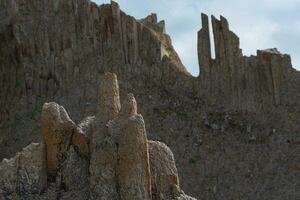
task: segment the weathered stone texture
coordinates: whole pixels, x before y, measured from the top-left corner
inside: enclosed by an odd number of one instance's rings
[[[164,21],[158,21],[155,13],[139,21],[125,14],[115,2],[99,6],[87,0],[66,0],[62,1],[44,0],[23,1],[19,0],[1,0],[0,6],[0,159],[12,157],[33,141],[41,141],[41,129],[53,134],[44,141],[50,143],[49,157],[54,156],[48,162],[54,178],[42,195],[42,199],[70,198],[79,199],[84,195],[96,199],[102,193],[104,199],[117,197],[115,166],[117,162],[117,152],[116,137],[109,130],[109,118],[121,115],[118,99],[132,92],[139,103],[139,110],[146,122],[146,127],[149,138],[162,141],[170,146],[178,164],[178,175],[183,179],[181,186],[188,193],[203,199],[292,199],[296,197],[295,189],[298,182],[298,160],[294,153],[298,151],[299,134],[300,90],[300,73],[292,68],[290,57],[273,50],[258,51],[256,56],[243,56],[239,46],[239,39],[230,29],[227,21],[224,17],[220,19],[212,18],[213,30],[209,30],[207,15],[202,15],[203,26],[199,33],[198,53],[201,73],[199,77],[193,77],[186,71],[172,45],[170,37],[166,33]],[[95,175],[95,179],[90,178],[88,191],[92,190],[95,197],[82,191],[80,195],[74,191],[61,191],[60,186],[64,184],[64,165],[74,162],[66,159],[69,155],[75,160],[84,160],[82,167],[89,163],[88,169],[79,167],[78,171],[87,171]],[[67,109],[72,122],[62,122],[72,125],[73,131],[62,134],[64,127],[60,122],[48,129],[41,125],[40,116],[44,102],[55,102]],[[99,102],[99,83],[105,82],[103,74],[108,71],[113,72],[119,77],[120,94],[108,92],[108,101],[112,100],[116,103],[109,108],[104,106],[109,116],[99,115],[103,101]],[[213,32],[217,57],[212,60],[209,31]],[[56,141],[68,139],[69,145],[60,146]],[[114,82],[102,91],[113,89],[118,84]],[[52,127],[56,127],[60,130],[54,133]],[[57,116],[62,114],[56,109]],[[107,166],[100,169],[96,166]],[[112,79],[114,75],[106,75]],[[68,178],[68,182],[75,181]]]
[[[223,17],[219,20],[212,16],[212,23],[215,54],[215,60],[211,56],[211,48],[209,32],[208,17],[202,13],[202,28],[198,34],[198,51],[200,70],[200,89],[202,94],[213,97],[218,103],[222,104],[243,110],[253,111],[257,111],[265,108],[271,106],[290,103],[291,93],[289,93],[287,84],[292,70],[289,55],[283,55],[277,50],[261,50],[257,51],[257,56],[253,56],[249,57],[243,56],[240,48],[239,39],[229,28],[227,20]]]
[[[42,128],[43,139],[45,143],[46,149],[46,153],[47,167],[49,175],[56,177],[57,171],[60,166],[60,163],[64,161],[65,157],[64,153],[65,154],[69,147],[72,140],[73,135],[78,131],[75,124],[70,118],[65,109],[61,106],[57,104],[52,102],[53,103],[48,103],[44,104],[42,112],[42,118],[43,130]],[[80,137],[77,137],[74,141],[79,144]]]
[[[116,170],[117,164],[117,149],[116,140],[114,136],[109,133],[107,123],[117,117],[120,110],[120,104],[119,87],[117,78],[115,74],[107,73],[103,75],[98,91],[98,111],[95,119],[93,124],[91,124],[92,135],[91,136],[91,157],[90,162],[89,171],[91,175],[89,179],[90,183],[91,195],[91,199],[118,199],[117,182]]]
[[[117,172],[120,200],[133,199],[140,199],[151,200],[151,184],[150,171],[149,156],[146,131],[145,128],[145,124],[142,116],[137,114],[137,104],[135,99],[132,94],[128,94],[122,105],[120,116],[117,120],[121,125],[118,128],[118,132],[113,133],[118,137],[117,144],[117,152],[118,156],[117,167]]]
[[[137,104],[133,94],[127,94],[120,113],[120,103],[118,82],[115,74],[106,73],[101,83],[98,96],[99,108],[95,117],[88,117],[78,126],[72,121],[64,108],[56,103],[45,103],[42,111],[43,133],[43,142],[39,144],[31,144],[10,160],[4,159],[0,165],[0,198],[35,199],[60,199],[64,200],[75,199],[85,199],[148,200],[158,196],[175,198],[185,193],[180,192],[177,173],[173,155],[168,147],[159,143],[154,143],[160,145],[150,148],[152,161],[157,154],[159,160],[150,163],[148,141],[143,117],[137,113]],[[158,180],[151,185],[151,179]],[[92,132],[89,138],[87,132]],[[152,188],[158,189],[152,193]],[[154,175],[151,176],[150,167]],[[174,187],[178,192],[174,193]]]
[[[210,39],[209,28],[209,20],[206,14],[201,14],[202,24],[202,28],[198,33],[198,59],[200,70],[201,74],[200,72],[201,80],[202,78],[204,84],[206,84],[205,87],[208,87],[209,85],[211,73],[211,57],[212,57],[210,49],[211,49]]]
[[[4,159],[0,164],[0,198],[7,199],[13,199],[18,197],[22,199],[32,199],[47,187],[47,182],[46,167],[44,151],[42,144],[33,143],[25,148],[14,157],[8,160]]]
[[[118,114],[120,110],[120,104],[119,87],[117,79],[115,74],[110,73],[106,73],[101,80],[98,95],[99,100],[98,101],[99,111],[98,109],[98,114],[102,119],[103,117],[103,121],[108,121],[115,118]]]
[[[167,197],[176,197],[180,193],[179,186],[179,179],[174,157],[174,156],[170,149],[164,144],[160,142],[153,141],[149,141],[150,164],[151,168],[151,176],[152,190],[154,194],[154,200],[158,200],[162,197],[166,198]]]

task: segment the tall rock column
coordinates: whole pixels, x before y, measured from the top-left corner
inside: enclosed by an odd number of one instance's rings
[[[230,31],[228,22],[222,15],[220,20],[218,20],[212,15],[212,24],[214,36],[215,47],[215,51],[216,59],[214,68],[217,70],[214,72],[216,76],[217,75],[216,79],[218,83],[218,88],[221,88],[222,93],[226,95],[233,95],[233,92],[237,92],[238,72],[240,67],[238,63],[242,55],[241,51],[239,47],[239,38],[231,31]]]
[[[205,88],[208,87],[210,81],[211,61],[211,48],[209,30],[209,23],[208,16],[202,13],[201,15],[202,21],[202,28],[198,33],[198,56],[200,76],[203,81],[202,82],[205,86]]]
[[[100,85],[98,91],[98,110],[97,117],[99,118],[103,121],[108,121],[115,118],[118,114],[120,110],[121,105],[120,104],[119,87],[117,77],[115,74],[111,73],[107,73],[102,76]]]
[[[90,173],[90,181],[91,199],[117,199],[118,195],[116,183],[116,178],[115,171],[117,159],[117,148],[114,136],[110,135],[106,125],[108,121],[113,119],[117,116],[120,109],[120,103],[118,83],[116,75],[111,73],[107,73],[100,79],[102,80],[98,91],[98,111],[94,124],[92,128],[92,134],[90,146],[91,152],[90,165],[89,169]]]
[[[151,185],[150,170],[148,146],[145,125],[142,115],[137,114],[137,106],[135,98],[132,94],[128,94],[127,97],[122,105],[122,109],[119,117],[110,124],[110,129],[113,135],[117,136],[118,151],[118,156],[117,167],[116,171],[118,184],[119,198],[121,200],[127,200],[131,199],[140,200],[151,200]]]

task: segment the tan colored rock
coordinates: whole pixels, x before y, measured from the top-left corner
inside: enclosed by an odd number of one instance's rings
[[[55,103],[46,103],[43,107],[42,114],[42,118],[43,128],[42,132],[44,141],[46,146],[46,152],[47,170],[50,176],[55,176],[59,166],[59,163],[62,162],[63,156],[68,147],[70,143],[75,124],[72,122],[64,108]]]
[[[78,126],[87,137],[90,138],[92,137],[92,133],[93,127],[95,120],[95,116],[91,116],[84,118],[78,125]]]
[[[162,197],[177,197],[180,193],[180,189],[178,173],[176,168],[174,156],[171,150],[163,143],[155,141],[148,141],[149,147],[150,158],[151,174],[151,179],[153,198],[154,200],[158,200]]]
[[[119,117],[116,121],[111,124],[117,123],[116,127],[110,127],[112,134],[116,134],[118,138],[117,140],[118,156],[117,166],[116,170],[119,192],[120,200],[126,200],[130,199],[143,200],[151,199],[151,185],[150,170],[148,146],[146,132],[145,128],[145,124],[142,116],[137,114],[137,105],[134,97],[132,94],[128,94],[122,105],[121,113]],[[113,130],[117,128],[117,131]]]
[[[96,116],[92,130],[91,152],[91,156],[89,169],[90,175],[90,180],[91,199],[116,199],[118,195],[117,191],[116,182],[116,176],[117,148],[115,138],[109,134],[108,129],[106,125],[108,121],[114,119],[118,114],[120,109],[120,105],[119,88],[117,78],[115,74],[111,73],[107,73],[102,76],[102,80],[99,87],[98,94],[98,112]]]
[[[118,114],[120,110],[120,105],[119,88],[118,81],[116,75],[117,74],[110,73],[106,73],[102,76],[100,86],[98,90],[98,113],[99,117],[104,120],[102,121],[108,121],[115,118]]]
[[[288,83],[291,66],[289,57],[281,54],[277,49],[258,51],[256,56],[247,57],[242,55],[242,50],[240,49],[239,38],[229,29],[229,25],[227,19],[221,16],[219,20],[212,16],[212,24],[216,59],[211,59],[211,48],[209,32],[208,17],[202,13],[202,28],[198,34],[198,54],[200,69],[200,92],[203,96],[207,96],[214,103],[222,104],[225,106],[234,107],[243,110],[257,111],[272,106],[281,104],[284,102],[290,102],[284,93],[288,93]]]
[[[89,143],[90,142],[88,137],[83,131],[78,128],[76,128],[74,133],[73,134],[71,142],[79,153],[83,156],[87,158],[89,158],[90,154]]]
[[[133,94],[128,94],[123,102],[121,111],[119,112],[120,107],[118,82],[115,74],[106,73],[99,88],[99,111],[95,117],[87,117],[77,126],[70,118],[66,110],[61,106],[53,102],[44,104],[42,112],[43,133],[43,142],[39,144],[32,144],[19,153],[12,159],[3,161],[0,165],[0,198],[17,199],[36,199],[91,200],[106,199],[126,200],[133,199],[137,200],[184,199],[190,199],[180,190],[177,170],[172,152],[167,146],[159,142],[148,141],[146,133],[145,123],[142,116],[138,114],[137,103]]]
[[[120,113],[121,117],[128,117],[133,116],[138,114],[137,111],[137,103],[135,99],[133,94],[129,93],[131,94],[128,94],[126,98],[123,102],[121,111]]]
[[[84,134],[70,118],[68,114],[65,109],[61,106],[53,102],[49,103],[45,103],[43,107],[42,114],[42,121],[43,127],[42,129],[43,139],[45,143],[46,149],[47,172],[51,177],[55,177],[59,167],[65,158],[64,154],[65,154],[71,144],[77,147],[78,149],[83,155],[88,156],[89,154],[88,139]]]
[[[284,158],[290,158],[295,149],[285,141],[297,139],[299,106],[300,90],[300,73],[291,67],[290,56],[274,54],[272,50],[257,56],[239,56],[238,40],[231,32],[225,19],[216,20],[215,32],[218,36],[216,41],[219,59],[212,59],[210,69],[202,65],[201,72],[207,70],[207,77],[197,79],[187,74],[175,52],[169,36],[163,31],[163,23],[155,21],[146,24],[122,12],[116,3],[99,6],[88,0],[76,0],[50,1],[32,0],[28,1],[2,0],[0,4],[0,71],[0,159],[13,156],[32,141],[39,141],[40,124],[38,119],[40,115],[40,102],[56,101],[65,106],[74,121],[78,121],[85,116],[94,115],[97,102],[97,89],[102,78],[98,75],[109,70],[118,75],[123,94],[134,92],[141,105],[141,112],[148,123],[147,130],[153,139],[161,139],[178,152],[177,158],[180,163],[189,163],[179,168],[183,179],[182,187],[187,191],[204,199],[227,197],[233,199],[245,198],[252,199],[261,199],[255,188],[265,184],[269,186],[262,189],[260,194],[269,199],[284,198],[287,193],[293,193],[297,171],[294,165],[295,159],[291,158],[286,162]],[[223,111],[237,111],[241,116],[245,109],[249,115],[241,121],[222,117],[209,121],[212,127],[221,127],[222,131],[214,128],[214,134],[209,133],[209,129],[201,123],[201,116],[207,112],[218,113]],[[243,132],[246,121],[251,121],[255,124],[252,130],[257,131],[257,142],[264,142],[260,145],[245,144],[248,135]],[[99,132],[103,133],[108,148],[115,149],[115,140],[108,137],[109,133],[100,128]],[[203,43],[201,55],[205,53],[208,64],[210,50],[208,43]],[[115,150],[102,155],[108,159]],[[283,169],[282,174],[276,177],[278,167]],[[210,135],[210,139],[202,138],[202,133]],[[229,124],[227,133],[222,123]],[[108,170],[104,174],[113,174],[115,170]],[[80,139],[70,143],[83,144]],[[181,148],[185,149],[189,154],[182,153]],[[274,167],[266,167],[270,161]],[[249,161],[257,163],[254,168]],[[227,145],[233,143],[240,147],[236,149],[234,145]],[[252,180],[253,176],[257,178],[254,184]],[[178,146],[176,138],[182,142]],[[223,157],[224,149],[228,155]],[[206,34],[203,41],[208,41]],[[256,117],[250,116],[253,111]],[[261,146],[267,154],[263,154]],[[213,193],[215,185],[217,193]],[[208,142],[209,150],[205,148]],[[99,185],[99,190],[105,188]],[[239,166],[232,169],[232,165]],[[228,190],[229,186],[235,189]],[[210,149],[214,150],[213,156]]]

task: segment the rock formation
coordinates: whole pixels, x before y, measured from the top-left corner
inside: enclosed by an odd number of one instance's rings
[[[257,110],[270,105],[272,106],[276,105],[289,103],[290,97],[286,97],[288,90],[288,82],[291,78],[292,69],[291,60],[289,55],[282,55],[277,49],[257,50],[257,56],[246,57],[242,55],[242,51],[239,44],[239,39],[229,28],[227,20],[221,16],[220,21],[213,16],[211,17],[214,38],[215,56],[213,60],[211,56],[211,49],[208,16],[202,13],[202,28],[198,33],[198,54],[201,74],[199,77],[202,85],[201,89],[205,90],[211,96],[219,96],[222,102],[227,102],[234,107],[245,110]]]
[[[130,82],[121,83],[123,90],[133,87],[142,90],[149,79],[156,82],[172,82],[181,74],[188,75],[172,46],[170,37],[163,31],[164,27],[163,22],[157,22],[157,16],[153,15],[141,20],[137,20],[121,11],[117,3],[106,4],[99,6],[87,0],[81,0],[75,1],[71,0],[61,1],[40,0],[28,1],[5,0],[0,3],[1,20],[0,25],[0,67],[1,71],[0,80],[1,87],[0,102],[0,117],[1,125],[5,126],[3,133],[3,138],[7,138],[14,132],[18,132],[25,129],[17,119],[21,119],[26,126],[25,140],[21,140],[17,148],[19,151],[30,142],[29,132],[37,132],[40,127],[39,116],[43,102],[59,102],[71,113],[76,122],[83,117],[95,114],[97,85],[101,80],[100,75],[105,71],[115,72],[119,78],[126,77]],[[1,150],[1,159],[5,155],[12,155],[17,152],[10,152],[6,149]],[[35,134],[34,139],[38,141],[39,135]],[[147,85],[151,87],[152,83],[148,82]],[[9,129],[14,125],[15,130]]]
[[[43,144],[32,143],[32,144],[26,147],[13,158],[9,159],[10,160],[4,159],[0,164],[0,200],[11,199],[33,199],[34,195],[39,195],[42,190],[46,187],[47,183],[45,151]]]
[[[169,148],[164,144],[160,142],[154,141],[150,141],[148,142],[149,146],[150,160],[151,171],[152,177],[151,175],[152,190],[154,195],[160,194],[171,195],[175,193],[175,194],[179,192],[179,181],[177,173],[177,169],[175,164],[175,160],[173,154]],[[153,200],[154,199],[160,199],[160,196],[154,196]]]
[[[158,142],[148,141],[143,117],[137,113],[137,104],[133,94],[128,94],[120,110],[118,82],[115,74],[107,73],[103,77],[99,91],[99,110],[93,122],[88,125],[92,131],[92,136],[85,132],[71,120],[63,107],[55,103],[45,103],[42,110],[43,134],[43,141],[39,144],[34,143],[25,148],[13,158],[9,160],[5,159],[0,165],[0,199],[103,199],[137,200],[164,199],[194,199],[184,194],[180,188],[173,154],[166,145]]]
[[[259,50],[256,56],[244,57],[239,46],[239,39],[231,30],[225,17],[211,19],[213,30],[209,30],[207,15],[202,15],[202,28],[199,33],[198,48],[200,71],[199,77],[193,77],[186,70],[173,47],[163,21],[158,21],[156,13],[137,20],[123,12],[116,3],[98,5],[88,0],[21,0],[1,0],[0,8],[0,159],[15,157],[4,161],[2,171],[10,168],[15,170],[3,176],[5,181],[5,196],[15,196],[21,194],[29,199],[42,191],[44,197],[80,199],[84,197],[114,199],[125,189],[118,186],[118,152],[124,143],[117,141],[130,129],[121,130],[127,122],[135,134],[143,138],[144,129],[133,105],[121,110],[119,97],[127,100],[127,94],[133,93],[139,105],[139,111],[143,116],[148,139],[165,142],[172,150],[178,165],[176,170],[173,164],[173,157],[165,146],[148,141],[149,157],[152,184],[144,182],[129,189],[130,196],[136,188],[143,187],[143,191],[148,191],[150,186],[153,199],[161,198],[160,193],[165,196],[179,192],[178,174],[182,181],[180,185],[187,193],[200,199],[296,199],[299,169],[297,152],[299,148],[300,73],[291,67],[291,58],[275,49]],[[48,159],[27,163],[30,159],[20,159],[29,151]],[[26,166],[30,168],[31,174],[46,174],[46,178],[37,179],[31,175],[27,184]],[[135,178],[141,173],[145,179],[147,170],[136,170]],[[216,59],[212,59],[210,47],[215,46]],[[32,142],[40,143],[26,150],[22,150]],[[214,44],[210,44],[209,31],[213,33]],[[118,75],[119,84],[113,74],[103,75],[105,71]],[[127,164],[126,152],[121,152],[126,156],[119,162]],[[31,193],[26,193],[28,187],[37,188]],[[45,173],[42,162],[50,166]],[[49,149],[43,155],[39,149]],[[120,180],[126,185],[128,180]],[[98,87],[106,83],[106,87]],[[185,196],[181,192],[177,196]],[[58,102],[47,104],[43,102]]]

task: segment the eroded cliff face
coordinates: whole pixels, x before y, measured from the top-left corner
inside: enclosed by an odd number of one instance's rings
[[[99,90],[99,111],[92,122],[85,124],[90,129],[83,129],[72,121],[63,107],[53,102],[44,104],[42,112],[43,133],[43,141],[39,144],[34,143],[25,148],[13,158],[9,160],[5,159],[0,163],[0,199],[82,199],[112,199],[129,200],[134,199],[139,200],[162,199],[193,200],[194,198],[187,196],[180,188],[177,170],[172,152],[165,144],[152,141],[148,141],[143,117],[137,113],[137,104],[133,94],[128,94],[120,110],[119,92],[116,74],[106,73],[102,79],[102,83]],[[103,99],[107,100],[103,105]]]
[[[258,50],[256,56],[244,57],[240,48],[239,39],[229,28],[229,24],[225,18],[221,16],[220,21],[212,15],[211,22],[212,24],[215,54],[215,59],[212,59],[211,52],[211,47],[209,31],[209,21],[207,15],[202,14],[202,28],[198,33],[198,46],[199,62],[201,74],[199,77],[201,84],[201,88],[204,94],[209,94],[209,96],[221,98],[220,103],[225,102],[238,109],[245,110],[256,111],[260,109],[264,109],[269,106],[275,106],[285,104],[296,104],[294,95],[298,96],[299,92],[295,93],[290,92],[289,83],[295,74],[295,70],[292,67],[290,55],[282,54],[276,49]],[[294,85],[293,87],[298,87]]]
[[[299,114],[300,74],[292,68],[289,56],[280,54],[276,49],[258,51],[256,56],[247,57],[242,55],[238,37],[230,31],[227,20],[223,17],[219,19],[212,18],[216,55],[215,59],[211,58],[208,17],[202,14],[202,28],[198,35],[198,47],[200,71],[199,77],[192,77],[185,69],[172,46],[170,37],[165,32],[164,21],[158,22],[155,13],[139,21],[125,14],[115,2],[99,6],[87,0],[34,0],[30,1],[16,0],[1,0],[0,5],[0,138],[0,159],[12,157],[33,141],[41,142],[41,132],[52,148],[44,154],[49,157],[45,161],[48,166],[47,176],[51,183],[57,177],[65,177],[69,189],[75,192],[84,189],[82,196],[89,190],[96,197],[100,195],[112,198],[119,193],[114,186],[116,182],[114,167],[118,154],[114,143],[109,142],[112,134],[105,123],[121,115],[122,110],[118,98],[127,99],[127,93],[133,93],[139,104],[139,111],[147,121],[146,128],[149,139],[162,141],[170,146],[179,165],[177,169],[185,191],[201,199],[292,199],[296,197],[299,170],[297,154],[299,150]],[[153,142],[148,142],[148,148],[158,153],[150,153],[150,167],[153,171],[151,179],[156,185],[151,186],[152,198],[159,198],[156,194],[160,191],[164,194],[171,194],[174,188],[165,187],[166,182],[177,185],[176,168],[163,166],[159,163],[151,164],[153,156],[157,154],[165,155],[169,150],[159,143],[153,148]],[[106,84],[101,75],[108,71],[116,73],[119,79],[120,94],[114,81],[102,88],[98,88],[99,84]],[[131,124],[129,131],[140,129],[140,118],[135,113],[134,106],[129,106],[127,111],[134,116],[124,120]],[[48,186],[51,195],[61,196],[62,191],[56,183]],[[54,102],[59,103],[45,105],[43,112],[56,114],[54,119],[49,115],[40,122],[44,102]],[[170,169],[166,175],[158,175],[153,165],[162,166],[162,170]],[[16,165],[20,166],[18,159],[7,161],[6,167],[15,169]],[[111,123],[109,127],[115,132],[125,126],[118,123]],[[40,152],[39,148],[43,149],[42,144],[37,144],[29,147],[28,151]],[[145,147],[141,141],[142,150],[134,157],[138,160],[144,156]],[[16,181],[23,180],[24,176],[14,175]],[[44,183],[42,179],[32,181],[34,189],[34,183]],[[96,124],[98,132],[93,131],[91,124]],[[17,185],[13,184],[8,191],[13,191]],[[39,174],[43,172],[40,167],[34,174]],[[147,172],[143,171],[139,173],[147,178]],[[122,156],[122,162],[126,163],[126,156]],[[143,187],[145,195],[150,190]],[[38,166],[42,165],[40,161],[34,161]],[[125,179],[122,183],[127,187],[128,183]],[[168,157],[169,162],[173,162],[173,157]],[[133,141],[135,137],[123,139]],[[60,162],[67,163],[61,168]],[[99,171],[98,165],[105,166]],[[71,177],[81,177],[79,181]]]
[[[115,2],[99,6],[87,0],[49,1],[51,0],[33,1],[6,0],[1,2],[1,31],[0,35],[1,47],[1,94],[0,121],[5,135],[22,131],[26,139],[29,132],[36,132],[41,127],[36,125],[42,104],[46,101],[55,101],[64,105],[76,121],[95,112],[97,85],[99,81],[100,74],[107,71],[116,72],[121,81],[121,87],[127,90],[144,90],[144,88],[157,86],[166,82],[175,82],[176,79],[188,76],[187,72],[181,63],[171,44],[170,37],[164,33],[164,22],[157,22],[156,15],[151,15],[143,20],[137,20],[123,13]],[[12,155],[14,152],[4,150],[6,155]],[[18,141],[24,146],[29,140]],[[32,137],[37,140],[39,136],[37,134]],[[17,136],[14,140],[19,140]]]

